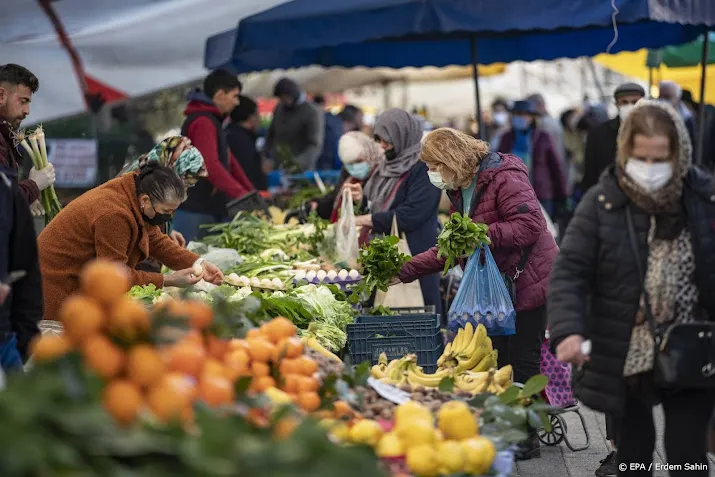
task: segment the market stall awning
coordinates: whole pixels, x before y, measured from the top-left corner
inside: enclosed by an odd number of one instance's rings
[[[224,33],[207,41],[205,65],[210,68],[230,64],[239,71],[255,71],[311,65],[385,67],[467,65],[472,61],[470,40],[477,39],[480,64],[521,60],[527,61],[565,57],[591,56],[604,51],[613,42],[612,52],[644,48],[655,48],[692,41],[702,32],[702,26],[715,24],[715,3],[696,0],[620,0],[615,12],[610,2],[599,0],[544,0],[537,2],[521,0],[358,0],[294,0],[240,21],[237,31]],[[614,17],[617,23],[618,40],[614,42]]]
[[[648,51],[644,49],[634,52],[625,52],[614,55],[599,55],[595,57],[595,61],[604,66],[619,73],[646,81],[649,79],[649,70],[646,63]],[[700,97],[700,80],[702,71],[700,66],[694,66],[675,68],[669,67],[663,64],[658,68],[653,68],[653,80],[656,85],[661,80],[671,80],[677,82],[682,88],[690,90],[697,101]],[[715,104],[715,65],[709,65],[706,69],[707,80],[706,84],[705,97],[706,103]]]

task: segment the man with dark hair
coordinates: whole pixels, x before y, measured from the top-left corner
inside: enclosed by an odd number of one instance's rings
[[[39,81],[37,77],[24,67],[14,64],[0,65],[0,166],[16,172],[13,176],[16,180],[22,160],[22,156],[14,144],[14,134],[20,126],[23,120],[29,115],[32,96],[39,88]],[[28,204],[34,203],[39,197],[40,192],[55,183],[55,174],[53,165],[49,165],[41,170],[31,169],[27,180],[18,181],[19,187]]]
[[[342,112],[338,115],[343,123],[343,132],[345,133],[353,131],[360,131],[363,126],[363,118],[364,116],[362,110],[356,106],[349,104],[344,106]]]
[[[239,162],[255,189],[264,192],[267,188],[267,179],[262,166],[261,157],[256,147],[256,142],[260,125],[260,118],[256,102],[246,96],[241,95],[239,105],[231,112],[231,123],[226,128],[228,144],[232,154]]]
[[[296,82],[288,78],[281,78],[274,87],[274,96],[280,100],[274,110],[273,117],[266,136],[264,153],[269,155],[275,161],[281,161],[282,159],[279,149],[284,149],[292,155],[292,161],[304,170],[313,170],[322,151],[324,138],[324,121],[322,112],[313,104],[306,100],[306,94],[301,90]]]
[[[324,118],[324,139],[322,152],[317,162],[317,170],[328,170],[333,169],[338,170],[342,168],[342,163],[338,154],[338,142],[343,133],[343,124],[339,117],[336,116],[326,109],[326,102],[322,94],[314,97],[314,103],[323,110]]]
[[[235,75],[225,70],[218,70],[209,74],[204,81],[203,88],[191,91],[188,98],[189,102],[184,112],[186,118],[182,126],[181,134],[188,137],[192,143],[202,153],[209,177],[200,179],[195,187],[189,189],[188,198],[177,211],[174,226],[188,241],[195,240],[203,235],[201,225],[226,221],[228,214],[226,206],[230,200],[240,198],[253,191],[253,186],[236,158],[231,154],[223,127],[224,120],[239,103],[239,97],[242,85]]]

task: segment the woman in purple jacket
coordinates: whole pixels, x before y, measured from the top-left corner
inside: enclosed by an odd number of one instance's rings
[[[440,128],[428,134],[422,144],[421,159],[429,169],[428,175],[433,185],[448,192],[454,211],[469,214],[474,222],[488,224],[492,254],[501,272],[515,278],[516,300],[516,334],[511,336],[495,336],[491,338],[498,355],[499,367],[510,364],[514,367],[514,381],[523,383],[540,372],[540,352],[546,325],[545,303],[548,280],[558,249],[552,235],[549,231],[523,161],[512,155],[491,152],[487,143],[450,128]],[[405,264],[399,276],[400,281],[407,283],[426,275],[438,272],[444,267],[445,259],[438,257],[437,247],[432,247]],[[521,458],[538,456],[538,439],[533,438]]]
[[[565,175],[562,163],[551,136],[548,132],[536,126],[536,111],[532,103],[528,101],[516,101],[511,112],[511,129],[502,136],[496,149],[499,153],[512,154],[521,159],[526,166],[531,183],[538,199],[551,218],[563,207],[568,196]]]

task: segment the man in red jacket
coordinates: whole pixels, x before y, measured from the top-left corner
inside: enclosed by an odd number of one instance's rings
[[[218,70],[209,74],[204,81],[203,90],[197,89],[189,93],[189,102],[184,112],[186,118],[182,126],[182,135],[187,136],[203,155],[208,174],[207,178],[199,180],[195,187],[189,189],[188,198],[176,213],[174,228],[185,236],[187,242],[202,237],[201,225],[224,222],[228,219],[226,205],[228,201],[242,197],[255,190],[239,163],[229,150],[223,126],[223,121],[239,103],[239,96],[242,86],[237,77],[226,70]]]
[[[0,65],[0,167],[4,167],[18,174],[23,157],[15,146],[13,136],[20,126],[21,122],[29,115],[32,96],[39,88],[39,82],[37,77],[24,67],[14,64]],[[29,174],[29,178],[18,182],[19,189],[29,205],[38,200],[41,191],[55,183],[55,173],[54,168],[51,164],[39,171],[32,168]]]

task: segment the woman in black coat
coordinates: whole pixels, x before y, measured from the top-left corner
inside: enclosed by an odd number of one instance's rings
[[[715,294],[711,291],[715,278],[715,187],[712,178],[691,165],[692,146],[685,126],[679,116],[670,106],[642,99],[624,122],[619,133],[616,163],[583,198],[564,237],[552,274],[548,300],[550,334],[558,359],[579,366],[574,375],[574,392],[585,405],[615,417],[618,462],[625,465],[644,463],[646,468],[626,475],[652,475],[650,467],[655,440],[652,406],[662,403],[665,414],[665,448],[670,465],[703,464],[686,472],[671,471],[670,475],[707,476],[706,437],[708,421],[715,402],[715,393],[711,390],[686,389],[675,391],[659,388],[653,380],[654,342],[647,320],[644,296],[648,298],[651,315],[661,330],[674,324],[715,317]],[[626,210],[631,213],[639,254],[637,258],[631,246]],[[583,340],[591,340],[591,354],[584,354]]]

